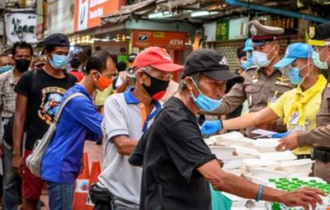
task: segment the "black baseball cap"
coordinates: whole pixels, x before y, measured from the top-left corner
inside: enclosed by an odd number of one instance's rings
[[[309,27],[307,34],[308,38],[308,44],[316,46],[323,46],[330,45],[329,40],[330,42],[330,22],[326,22],[315,27],[316,26],[313,26]]]
[[[230,72],[227,60],[224,56],[211,49],[201,49],[191,53],[187,58],[184,67],[183,73],[181,77],[183,80],[186,76],[190,76],[194,74],[199,72],[208,77],[215,80],[221,81],[225,81],[232,80],[237,83],[243,83],[244,81],[243,77],[236,74],[237,73]]]
[[[63,34],[59,33],[55,33],[50,35],[44,40],[44,46],[63,46],[70,47],[70,43],[68,39],[68,37]]]

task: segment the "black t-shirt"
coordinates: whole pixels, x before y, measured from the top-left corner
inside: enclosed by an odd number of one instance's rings
[[[198,172],[197,168],[216,158],[205,143],[202,137],[195,115],[177,98],[172,97],[165,105],[147,132],[143,135],[136,148],[128,161],[133,165],[143,165],[140,210],[209,210],[211,207],[211,202],[209,185],[206,179]]]
[[[57,113],[59,109],[61,104],[62,98],[66,90],[73,86],[77,81],[75,77],[69,74],[65,73],[65,78],[59,79],[53,77],[47,74],[44,70],[40,69],[41,70],[31,71],[27,72],[22,75],[15,88],[15,92],[22,95],[26,96],[28,100],[27,102],[26,119],[25,127],[27,135],[25,146],[26,149],[31,150],[33,149],[34,144],[37,139],[41,139],[47,130],[54,117]]]

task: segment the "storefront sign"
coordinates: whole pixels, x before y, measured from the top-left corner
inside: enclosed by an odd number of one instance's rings
[[[217,22],[216,36],[216,40],[219,41],[228,40],[229,32],[229,20],[222,20]]]
[[[247,38],[249,34],[248,33],[248,25],[249,19],[247,16],[246,18],[232,19],[229,22],[229,32],[228,39],[231,40],[239,39],[243,39]]]
[[[99,49],[107,51],[109,54],[113,55],[117,55],[126,54],[128,51],[128,44],[127,42],[123,42],[107,41],[106,42],[102,41],[95,41],[94,44],[94,49],[97,48],[101,48]]]
[[[74,28],[75,0],[56,0],[58,1],[53,1],[48,3],[48,34],[57,33],[59,33],[70,34],[74,32]]]
[[[126,4],[126,0],[75,0],[75,19],[74,30],[75,32],[80,31],[99,26],[101,25],[101,17],[112,12],[118,11],[119,10],[121,6]]]
[[[185,33],[169,32],[148,31],[134,30],[132,32],[132,46],[134,47],[141,48],[145,48],[151,46],[157,46],[173,50],[185,50],[186,35]]]
[[[25,41],[29,43],[35,43],[37,42],[36,31],[36,14],[30,13],[18,13],[12,12],[14,13],[9,13],[5,14],[5,18],[6,26],[5,26],[7,41],[7,45],[14,45],[12,44],[18,41]]]

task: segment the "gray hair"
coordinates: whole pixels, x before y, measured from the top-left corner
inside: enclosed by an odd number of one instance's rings
[[[195,73],[191,75],[190,76],[194,82],[195,82],[197,86],[199,85],[201,73],[199,72],[197,73]],[[181,92],[187,89],[187,87],[184,81],[184,79],[181,79],[180,83],[179,84],[178,92]]]

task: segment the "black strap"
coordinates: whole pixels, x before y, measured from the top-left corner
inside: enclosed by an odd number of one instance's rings
[[[319,160],[325,163],[326,163],[330,162],[330,150],[326,150],[319,148],[314,148],[312,152],[312,159],[315,160]]]

